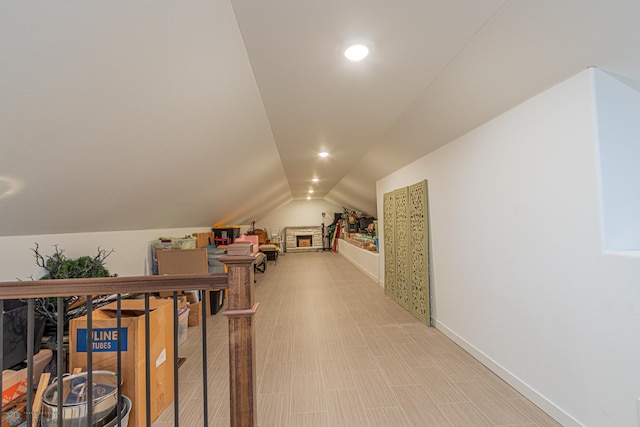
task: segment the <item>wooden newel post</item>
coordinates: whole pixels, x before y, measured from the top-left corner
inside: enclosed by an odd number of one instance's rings
[[[230,403],[230,427],[253,427],[257,425],[256,412],[256,355],[254,317],[258,304],[254,302],[253,292],[254,274],[254,269],[253,265],[255,258],[251,256],[224,256],[219,259],[228,267],[228,299],[227,310],[223,313],[228,317],[229,327]]]

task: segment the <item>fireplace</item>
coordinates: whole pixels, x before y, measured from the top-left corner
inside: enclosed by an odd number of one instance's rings
[[[313,251],[317,250],[321,251],[323,248],[323,244],[322,227],[318,226],[308,226],[304,227],[285,227],[283,230],[285,237],[285,252]]]
[[[313,237],[312,235],[296,235],[296,247],[312,247]]]

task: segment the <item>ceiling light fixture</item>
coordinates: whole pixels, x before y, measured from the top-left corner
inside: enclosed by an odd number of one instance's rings
[[[355,62],[360,61],[367,57],[369,53],[369,49],[366,45],[362,44],[355,44],[346,48],[344,52],[345,57],[350,60]]]
[[[319,179],[317,178],[314,178],[313,177],[312,182],[316,183],[319,182]]]
[[[315,191],[312,189],[311,189],[307,191],[309,192],[307,193],[311,194]]]
[[[325,158],[329,156],[329,153],[327,152],[322,152],[318,153],[319,156],[323,158]]]
[[[310,200],[311,198],[311,196],[307,196],[307,200]]]

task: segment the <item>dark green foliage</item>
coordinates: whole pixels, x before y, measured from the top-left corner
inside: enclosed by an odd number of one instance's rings
[[[107,251],[98,247],[98,253],[95,257],[84,256],[74,259],[69,258],[64,255],[64,250],[59,249],[55,244],[55,253],[49,256],[44,256],[40,254],[38,244],[33,250],[35,255],[37,265],[44,268],[47,272],[41,279],[43,280],[54,279],[83,278],[108,277],[113,277],[105,266],[105,260],[115,250]]]
[[[54,245],[55,251],[52,255],[42,255],[39,251],[39,246],[36,242],[36,247],[32,250],[38,266],[44,268],[47,272],[40,280],[60,279],[114,277],[105,266],[105,260],[114,250],[107,251],[99,247],[97,253],[94,257],[84,256],[74,259],[66,257],[63,249],[59,249],[58,245]],[[49,323],[55,325],[57,321],[57,298],[34,298],[36,317],[45,319]],[[65,329],[67,328],[69,319],[86,313],[86,308],[83,304],[77,309],[68,311],[67,306],[83,298],[83,296],[69,296],[64,298]],[[93,304],[102,303],[99,296],[94,296]]]

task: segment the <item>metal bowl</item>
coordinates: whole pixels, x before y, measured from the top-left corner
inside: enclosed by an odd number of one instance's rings
[[[132,407],[132,403],[130,399],[123,395],[121,401],[121,427],[127,427]],[[104,422],[103,427],[114,427],[118,425],[117,413],[114,407],[114,411],[107,417],[102,421]]]
[[[93,403],[92,424],[99,423],[112,412],[117,403],[117,392],[118,386],[116,373],[109,371],[93,371],[92,375],[93,385],[93,399],[86,398],[89,392],[87,385],[87,372],[64,377],[62,387],[63,400],[62,413],[62,427],[83,427],[87,425],[87,403],[90,399]],[[58,426],[58,386],[56,382],[49,385],[43,394],[42,415],[42,427],[53,427]]]

